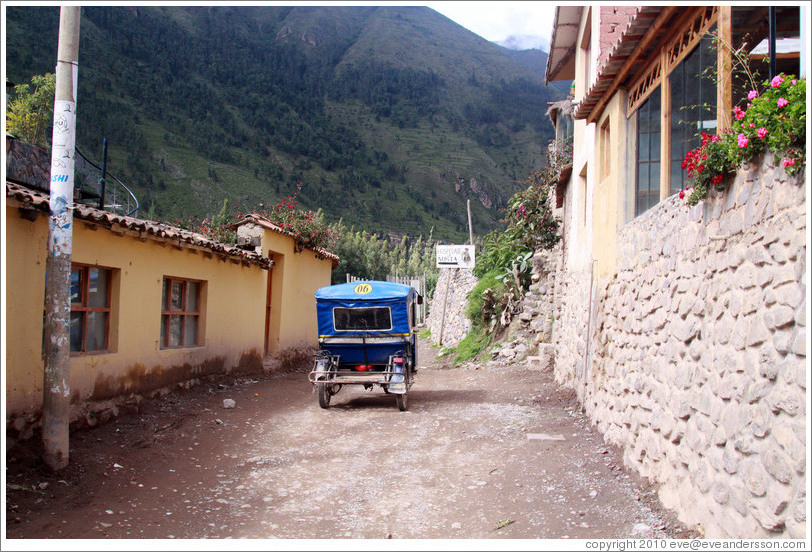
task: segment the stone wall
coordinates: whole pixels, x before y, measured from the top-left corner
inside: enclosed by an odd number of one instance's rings
[[[684,523],[701,525],[708,537],[764,538],[774,536],[805,539],[806,507],[806,246],[806,191],[804,178],[789,178],[768,153],[764,160],[740,171],[729,189],[690,209],[675,195],[618,230],[618,272],[608,281],[598,282],[589,362],[582,396],[585,410],[609,442],[623,447],[625,463],[659,484],[662,503],[678,512]],[[583,274],[560,274],[555,331],[557,380],[577,389],[586,348],[580,337],[588,314],[585,302],[588,277]]]
[[[29,144],[6,133],[6,149],[7,153],[6,164],[6,177],[11,180],[24,183],[32,187],[48,191],[50,186],[50,153],[44,149]]]
[[[469,331],[471,324],[465,314],[468,293],[474,288],[478,280],[473,274],[471,269],[441,269],[429,309],[426,324],[431,332],[431,339],[434,343],[447,347],[456,347]],[[445,314],[443,312],[445,303]]]
[[[555,346],[555,378],[557,383],[575,389],[579,401],[583,403],[586,381],[584,371],[586,366],[587,348],[587,330],[589,322],[590,271],[567,271],[563,269],[556,274],[555,319],[553,327],[553,342]]]

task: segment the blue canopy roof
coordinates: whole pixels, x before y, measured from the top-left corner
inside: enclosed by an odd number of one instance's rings
[[[370,280],[368,281],[354,282],[323,287],[318,290],[315,295],[315,299],[336,300],[361,300],[359,301],[405,298],[412,294],[416,294],[416,291],[410,286],[392,282]]]

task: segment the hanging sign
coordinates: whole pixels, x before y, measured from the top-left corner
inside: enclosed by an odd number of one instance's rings
[[[439,268],[457,268],[472,269],[475,265],[475,246],[471,245],[437,245],[436,258],[436,266]]]

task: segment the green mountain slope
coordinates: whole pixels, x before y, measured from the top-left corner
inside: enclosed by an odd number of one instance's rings
[[[500,209],[529,170],[540,168],[553,130],[544,114],[548,103],[564,96],[558,89],[544,86],[542,77],[513,60],[501,49],[426,7],[83,7],[79,61],[78,144],[85,154],[99,157],[103,138],[110,139],[110,171],[135,190],[143,206],[139,214],[167,219],[210,216],[219,211],[225,198],[242,211],[271,206],[300,187],[298,198],[303,207],[324,210],[327,218],[373,231],[427,235],[433,227],[435,237],[452,240],[467,237],[466,201],[471,198],[475,232],[483,233],[496,225]],[[58,7],[7,7],[6,61],[8,78],[20,84],[34,75],[54,71],[58,30]]]

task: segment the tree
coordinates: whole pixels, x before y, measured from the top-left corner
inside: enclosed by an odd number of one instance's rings
[[[34,88],[32,93],[28,84],[21,84],[14,87],[14,98],[9,103],[7,109],[7,130],[22,140],[34,145],[45,148],[50,147],[50,136],[48,131],[52,129],[52,122],[54,105],[55,73],[48,73],[44,75],[33,76],[30,83]]]

